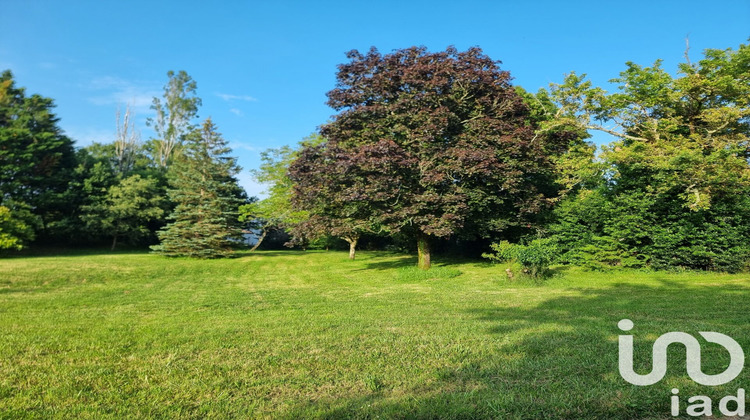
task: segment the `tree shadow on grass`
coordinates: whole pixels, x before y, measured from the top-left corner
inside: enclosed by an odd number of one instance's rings
[[[84,257],[106,255],[134,255],[147,254],[151,251],[146,248],[129,248],[117,249],[113,251],[108,247],[88,248],[62,247],[37,247],[39,246],[19,251],[6,251],[0,252],[0,260],[4,259],[29,258],[45,258],[68,257]]]
[[[374,261],[366,261],[365,266],[357,271],[378,270],[388,270],[399,269],[407,267],[416,267],[417,261],[416,256],[404,255],[398,256],[394,255],[392,256],[388,256],[388,260],[382,260],[382,258],[378,258]]]
[[[688,285],[665,281],[658,285],[616,284],[602,288],[562,290],[563,295],[544,300],[532,307],[523,307],[512,301],[470,308],[465,314],[478,339],[490,340],[494,345],[440,353],[438,367],[424,366],[430,380],[422,384],[409,383],[408,374],[404,373],[401,385],[390,389],[388,383],[376,391],[363,386],[360,398],[329,398],[299,403],[280,415],[285,418],[382,418],[623,419],[670,418],[670,391],[674,386],[680,389],[683,416],[688,396],[708,394],[714,401],[715,412],[720,398],[737,392],[737,388],[750,383],[750,376],[747,371],[725,386],[703,387],[692,382],[686,374],[684,346],[670,346],[668,375],[654,386],[638,387],[626,382],[619,376],[617,335],[634,334],[636,372],[645,373],[651,369],[651,349],[655,338],[669,331],[684,331],[697,337],[697,331],[717,331],[731,336],[745,349],[750,348],[750,314],[745,303],[750,297],[750,289],[745,285]],[[703,372],[719,373],[728,365],[729,357],[720,346],[702,342]],[[618,321],[625,318],[633,320],[636,328],[625,334],[617,328]],[[394,357],[393,362],[406,372],[415,367],[405,365]]]
[[[387,270],[398,269],[408,267],[417,267],[417,256],[409,254],[385,253],[373,255],[378,261],[367,262],[365,267],[360,270],[368,270],[372,269],[381,270]],[[465,264],[489,264],[482,260],[464,258],[460,258],[448,256],[438,255],[432,259],[432,268],[449,268],[453,266],[459,267]],[[383,261],[384,257],[388,259]]]
[[[278,257],[282,256],[287,257],[303,257],[319,251],[286,250],[261,250],[255,251],[243,250],[236,253],[236,258],[253,257]]]

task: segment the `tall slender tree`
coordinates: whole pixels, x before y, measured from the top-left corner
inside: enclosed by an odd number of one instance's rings
[[[115,148],[115,152],[116,164],[115,168],[118,174],[125,175],[134,169],[135,162],[141,143],[140,132],[135,129],[135,125],[133,121],[133,113],[130,107],[126,106],[124,114],[121,114],[119,107],[116,118],[117,122],[116,126],[117,130],[114,144]]]
[[[210,118],[203,123],[202,127],[193,131],[186,137],[181,151],[176,155],[168,173],[170,189],[169,197],[177,205],[169,217],[170,223],[157,233],[161,244],[151,247],[155,252],[168,256],[186,256],[200,258],[217,258],[231,255],[234,247],[241,238],[242,234],[238,219],[238,207],[246,202],[242,197],[244,192],[238,184],[236,177],[240,170],[235,158],[228,155],[231,151],[226,140],[217,132],[216,127]]]
[[[182,141],[183,137],[193,129],[192,121],[196,118],[198,109],[202,103],[201,99],[196,96],[197,83],[184,71],[174,72],[170,70],[167,74],[169,79],[164,88],[163,99],[154,98],[151,108],[156,112],[156,117],[148,119],[147,123],[154,128],[158,137],[154,142],[153,151],[157,164],[166,169],[175,150]]]

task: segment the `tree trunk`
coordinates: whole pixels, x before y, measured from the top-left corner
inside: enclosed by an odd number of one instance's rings
[[[345,240],[349,243],[350,247],[349,252],[349,259],[351,260],[355,260],[356,251],[356,247],[358,242],[358,238],[354,237],[356,238],[345,238]]]
[[[421,232],[417,234],[418,256],[418,267],[423,270],[427,270],[431,268],[430,253],[430,246],[428,240],[428,236]]]
[[[261,236],[259,237],[258,241],[250,250],[250,252],[254,251],[259,247],[266,236],[267,234],[267,230],[263,228]]]
[[[113,235],[113,239],[111,249],[111,251],[114,251],[117,244],[117,235]]]

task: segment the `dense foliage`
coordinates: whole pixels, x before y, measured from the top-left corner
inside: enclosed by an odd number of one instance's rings
[[[257,249],[269,233],[275,230],[287,230],[296,229],[303,224],[307,225],[308,212],[292,208],[292,193],[293,183],[288,174],[288,170],[292,162],[297,159],[300,150],[284,146],[280,148],[264,150],[261,154],[261,166],[257,169],[251,170],[254,180],[267,187],[265,191],[266,198],[243,205],[240,209],[240,220],[246,222],[250,227],[260,231],[260,236],[252,250]],[[324,141],[319,135],[311,135],[300,143],[301,147],[317,145]],[[298,243],[305,235],[297,234]]]
[[[210,258],[230,255],[244,226],[263,233],[280,232],[291,235],[290,245],[303,246],[335,236],[349,243],[351,259],[362,242],[401,247],[405,237],[417,251],[420,268],[428,268],[435,244],[449,250],[476,243],[484,250],[494,240],[488,259],[516,261],[530,275],[543,275],[551,263],[560,262],[600,270],[622,267],[742,271],[750,264],[750,46],[706,51],[700,61],[682,63],[673,75],[658,61],[648,68],[628,62],[612,93],[593,85],[582,75],[571,73],[559,84],[533,94],[511,84],[511,75],[477,48],[431,52],[417,46],[382,55],[374,48],[365,54],[352,50],[338,70],[336,87],[328,93],[328,104],[338,113],[315,134],[294,146],[263,151],[259,169],[252,171],[254,179],[268,187],[262,200],[248,199],[237,183],[238,165],[210,119],[198,128],[195,123],[200,102],[195,81],[184,71],[169,73],[162,97],[153,100],[151,124],[157,136],[142,142],[130,110],[117,114],[116,138],[77,149],[59,127],[52,99],[26,93],[6,70],[0,77],[0,250],[19,250],[33,243],[138,245],[161,243],[153,248],[162,254]],[[611,134],[616,140],[600,148],[583,141],[593,129]]]
[[[617,137],[616,141],[604,147],[596,162],[591,154],[580,165],[572,167],[571,174],[578,172],[578,179],[592,179],[580,173],[597,167],[600,174],[595,182],[581,187],[557,208],[557,222],[549,228],[566,251],[564,260],[598,269],[615,266],[649,266],[657,268],[678,267],[700,269],[734,271],[743,270],[750,258],[750,128],[750,47],[742,44],[738,50],[707,50],[704,59],[696,63],[687,62],[680,65],[678,78],[665,71],[658,60],[651,68],[630,63],[614,82],[619,84],[619,92],[609,93],[595,87],[582,76],[570,74],[562,84],[553,86],[551,93],[560,107],[557,118],[547,126],[570,125],[605,131]]]
[[[38,218],[37,229],[46,238],[59,237],[68,233],[69,219],[76,208],[67,195],[75,164],[75,154],[72,140],[64,135],[58,125],[58,119],[52,111],[55,106],[52,99],[36,94],[28,96],[23,88],[16,87],[11,71],[4,71],[0,76],[0,205],[8,208],[13,218],[17,220],[20,214],[29,210]],[[23,235],[16,244],[20,244],[29,239],[30,235]]]
[[[143,178],[136,174],[123,179],[106,189],[106,193],[99,196],[89,204],[81,206],[82,218],[87,228],[97,232],[108,233],[112,239],[112,247],[113,251],[117,244],[118,238],[123,238],[130,243],[136,243],[150,234],[149,223],[160,219],[164,213],[163,204],[164,198],[159,195],[158,186],[155,180],[151,178]]]
[[[16,204],[13,210],[5,206],[0,206],[0,250],[10,249],[11,250],[22,250],[26,244],[35,238],[34,224],[35,218],[28,209],[22,207]]]
[[[530,226],[534,216],[549,204],[556,192],[550,187],[553,168],[550,156],[566,150],[567,142],[561,136],[535,136],[529,109],[510,83],[510,75],[476,47],[462,53],[451,47],[444,52],[430,53],[424,48],[414,47],[383,55],[373,48],[366,55],[353,50],[347,54],[350,62],[339,66],[336,88],[328,93],[328,104],[340,113],[320,130],[327,143],[305,150],[289,170],[295,185],[296,203],[336,229],[344,229],[354,233],[369,229],[383,230],[392,234],[402,232],[415,237],[418,243],[420,267],[430,268],[430,241],[459,235],[467,237],[492,236],[521,225]]]
[[[78,164],[74,173],[74,180],[70,183],[71,195],[79,204],[78,221],[80,225],[76,237],[76,243],[103,243],[110,240],[113,250],[119,242],[137,246],[151,244],[156,240],[155,231],[166,224],[166,216],[171,206],[166,196],[166,182],[165,171],[152,158],[144,144],[140,142],[139,134],[129,121],[131,114],[130,110],[126,110],[124,121],[118,121],[118,135],[113,143],[95,143],[79,150],[77,156]]]
[[[498,243],[494,243],[490,246],[494,253],[484,253],[483,257],[495,262],[508,262],[517,263],[522,267],[523,273],[536,278],[545,276],[549,271],[550,265],[554,262],[557,251],[557,247],[554,239],[550,238],[537,238],[526,244],[513,244],[506,241],[502,241]],[[509,268],[508,275],[512,277],[512,272]]]

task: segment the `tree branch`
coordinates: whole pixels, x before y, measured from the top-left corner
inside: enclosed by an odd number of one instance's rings
[[[591,124],[585,126],[586,129],[596,130],[601,131],[620,138],[632,140],[637,141],[648,141],[648,139],[640,137],[632,136],[612,130],[601,126],[595,125],[589,125]]]

